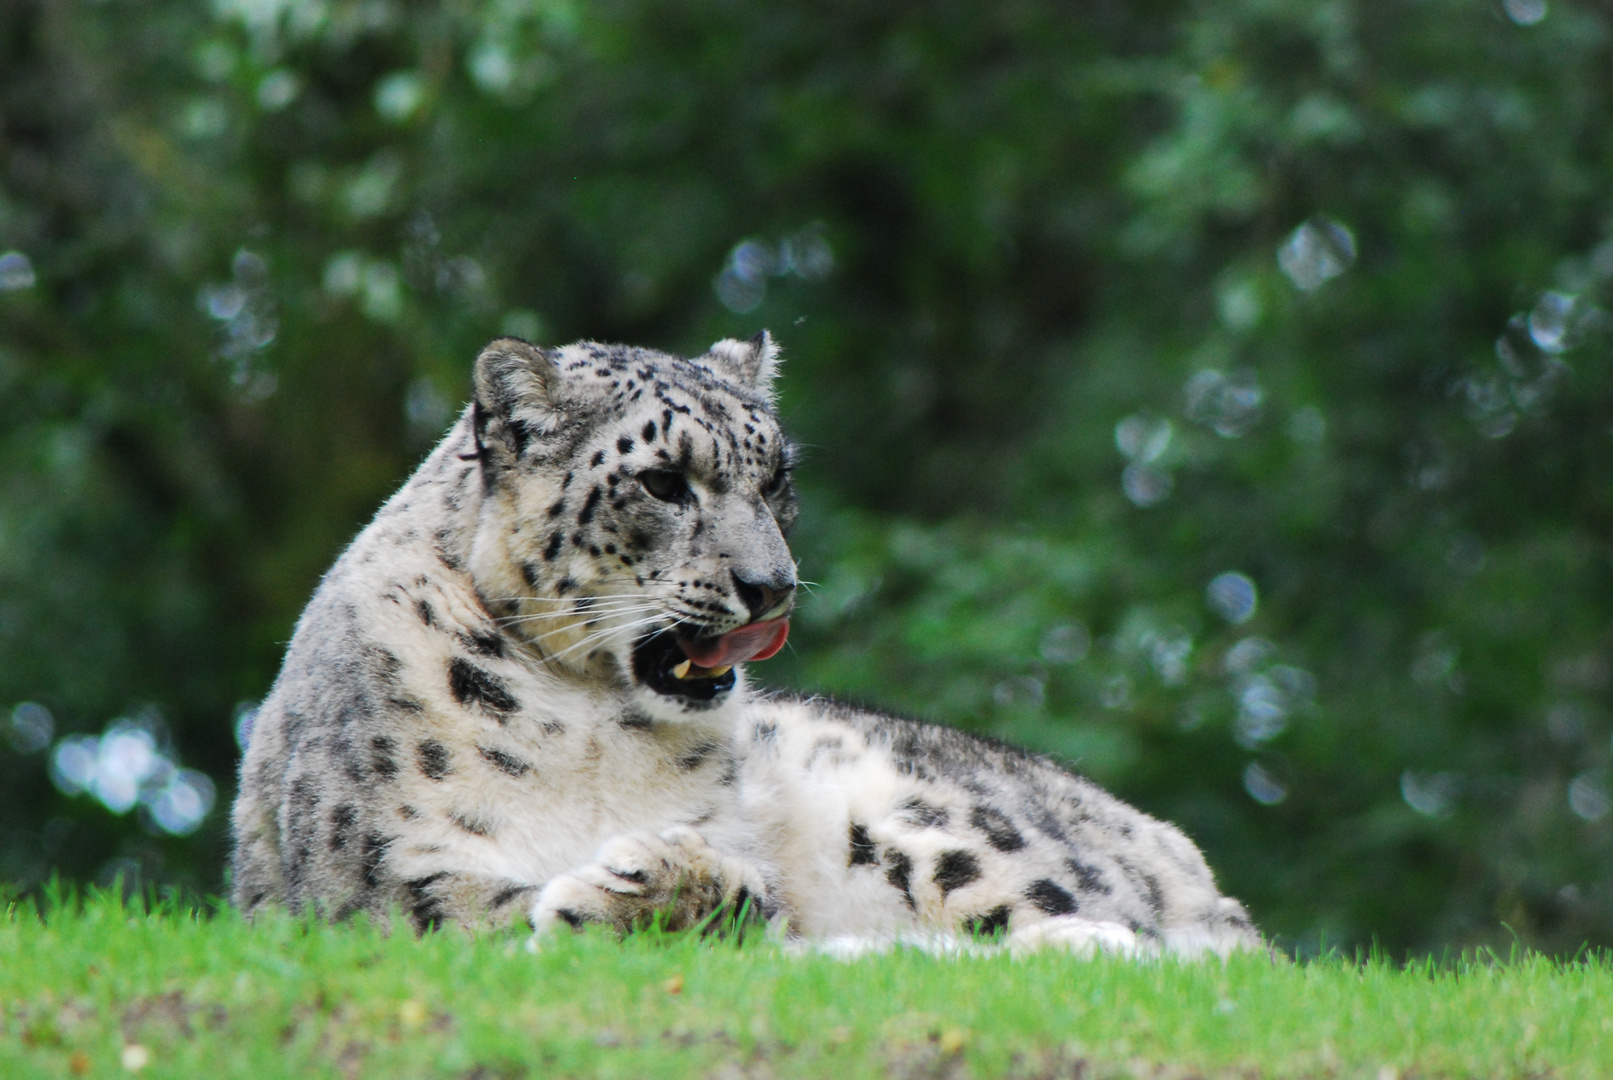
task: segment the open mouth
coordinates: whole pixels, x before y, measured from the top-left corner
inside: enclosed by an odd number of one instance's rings
[[[771,657],[782,648],[788,633],[788,619],[781,618],[748,624],[726,634],[713,637],[681,637],[669,630],[658,631],[639,640],[632,652],[633,671],[637,680],[658,694],[693,701],[710,701],[732,689],[737,680],[732,666],[737,663]]]

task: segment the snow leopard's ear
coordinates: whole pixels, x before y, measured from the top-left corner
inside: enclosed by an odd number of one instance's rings
[[[556,392],[561,376],[553,358],[539,347],[518,338],[498,338],[484,348],[476,360],[474,378],[476,431],[479,449],[502,447],[518,458],[532,441],[553,433],[560,419]]]
[[[764,330],[747,341],[726,339],[713,343],[706,356],[696,361],[725,377],[759,392],[770,401],[774,398],[773,382],[777,374],[780,358],[779,348],[768,331]]]

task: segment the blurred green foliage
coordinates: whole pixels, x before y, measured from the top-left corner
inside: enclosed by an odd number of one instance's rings
[[[1586,0],[1283,0],[936,3],[488,0],[13,0],[0,11],[0,732],[0,877],[27,888],[52,871],[218,889],[235,752],[231,716],[266,692],[298,611],[331,558],[422,454],[467,395],[470,357],[499,331],[556,343],[587,336],[686,351],[768,326],[789,350],[782,409],[807,452],[797,553],[809,581],[791,651],[756,672],[765,679],[901,709],[1054,752],[1149,811],[1183,823],[1268,933],[1299,949],[1370,941],[1416,951],[1521,938],[1549,950],[1613,944],[1613,383],[1607,309],[1613,306],[1613,10]],[[65,794],[49,778],[119,717],[170,759],[214,777],[219,802],[195,834],[171,837],[156,802]]]

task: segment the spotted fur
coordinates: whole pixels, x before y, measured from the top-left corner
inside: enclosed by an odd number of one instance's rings
[[[257,714],[234,812],[233,901],[249,913],[274,903],[335,918],[401,912],[417,929],[528,919],[541,930],[601,921],[624,930],[656,920],[677,928],[759,919],[805,940],[875,942],[922,934],[1007,940],[1010,945],[1220,952],[1261,943],[1239,904],[1219,894],[1201,855],[1186,837],[1043,758],[944,729],[814,699],[755,693],[739,664],[728,682],[693,685],[647,668],[646,650],[672,633],[707,640],[787,611],[797,579],[784,536],[794,518],[793,451],[777,425],[771,388],[778,352],[765,333],[748,342],[722,341],[695,359],[589,341],[551,350],[500,338],[477,359],[474,400],[441,444],[335,564],[300,620],[277,683]]]

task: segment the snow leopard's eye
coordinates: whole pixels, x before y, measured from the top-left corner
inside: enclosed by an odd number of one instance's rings
[[[686,500],[690,493],[686,478],[683,473],[673,470],[647,470],[637,474],[638,481],[649,494],[662,501],[680,503]]]
[[[771,499],[779,495],[785,489],[788,479],[789,473],[787,468],[781,465],[764,486],[762,492],[764,498]]]

